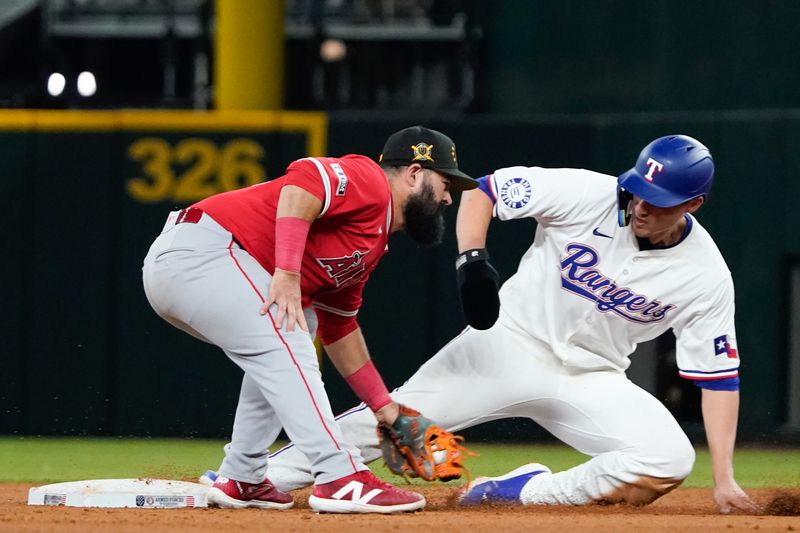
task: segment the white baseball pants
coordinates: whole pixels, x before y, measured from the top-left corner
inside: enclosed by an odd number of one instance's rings
[[[488,421],[512,417],[529,417],[565,443],[592,458],[583,464],[562,472],[535,476],[522,492],[523,503],[579,505],[597,501],[647,503],[678,485],[692,471],[694,451],[688,439],[668,410],[654,397],[628,380],[622,371],[585,371],[565,366],[547,349],[523,333],[499,322],[491,329],[484,332],[468,328],[431,358],[402,386],[391,394],[397,402],[411,406],[449,430],[456,431]],[[363,404],[337,417],[347,441],[356,444],[367,462],[380,457],[373,416]],[[272,455],[270,476],[281,490],[293,490],[312,482],[307,459],[291,444]]]

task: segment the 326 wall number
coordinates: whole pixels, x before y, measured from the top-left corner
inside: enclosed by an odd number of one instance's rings
[[[127,193],[136,200],[146,203],[151,203],[169,200],[177,202],[193,202],[220,192],[248,186],[264,181],[265,175],[263,164],[264,151],[261,145],[255,141],[244,138],[234,139],[219,147],[214,142],[201,138],[188,138],[180,141],[173,146],[163,138],[147,137],[135,140],[128,148],[127,153],[131,159],[140,163],[142,174],[127,181]]]

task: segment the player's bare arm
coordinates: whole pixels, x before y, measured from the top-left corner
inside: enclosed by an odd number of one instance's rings
[[[288,227],[288,231],[276,231],[276,252],[294,250],[296,259],[294,267],[280,268],[277,261],[268,297],[260,309],[262,315],[266,314],[271,305],[277,304],[277,311],[275,321],[278,328],[283,326],[285,316],[287,320],[286,331],[293,331],[296,322],[305,332],[309,330],[302,310],[299,261],[305,246],[303,228],[307,232],[310,225],[318,216],[322,208],[322,201],[311,193],[295,185],[287,185],[282,188],[277,209],[277,218],[279,227],[283,224]]]
[[[346,380],[363,368],[371,360],[368,351],[361,329],[357,329],[338,340],[325,346],[325,350],[329,358],[339,372]],[[399,407],[396,402],[392,401],[374,411],[377,420],[392,425],[399,414]]]
[[[733,460],[739,405],[739,391],[719,391],[702,389],[702,411],[712,463],[714,486],[713,496],[718,509],[722,513],[729,513],[736,510],[754,512],[758,510],[757,506],[739,486],[734,478]]]
[[[463,192],[456,222],[456,230],[459,253],[472,249],[486,248],[486,238],[492,215],[493,204],[486,194],[479,190],[472,190]]]

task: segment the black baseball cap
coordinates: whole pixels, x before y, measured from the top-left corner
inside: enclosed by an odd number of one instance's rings
[[[474,189],[478,186],[478,182],[458,169],[455,144],[449,137],[440,132],[417,125],[403,129],[391,135],[387,140],[379,159],[379,164],[383,166],[408,166],[416,163],[425,168],[433,169],[450,178],[450,189],[457,191]]]

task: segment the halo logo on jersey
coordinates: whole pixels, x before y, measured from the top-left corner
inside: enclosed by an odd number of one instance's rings
[[[364,272],[366,266],[362,260],[370,251],[364,252],[356,250],[352,254],[341,257],[329,258],[317,258],[316,260],[325,270],[331,279],[335,280],[337,287],[344,286],[360,279],[360,274]]]
[[[739,357],[735,345],[735,339],[726,335],[722,335],[714,339],[715,356],[725,354],[728,358],[735,359]]]
[[[509,179],[502,184],[500,188],[500,197],[504,204],[511,208],[516,209],[522,208],[530,201],[532,193],[532,188],[530,183],[527,179],[518,177]]]
[[[612,279],[602,274],[598,269],[592,268],[599,263],[599,253],[589,246],[579,243],[571,243],[566,246],[567,254],[560,263],[562,274],[562,288],[566,290],[596,303],[597,310],[604,313],[610,311],[629,321],[645,324],[663,320],[668,312],[677,306],[670,304],[665,305],[657,300],[650,300],[645,296],[637,293],[626,287],[617,285]]]
[[[647,181],[651,182],[653,181],[654,173],[663,171],[665,165],[651,158],[647,158],[646,164],[649,168],[648,172],[646,173],[644,177]]]

